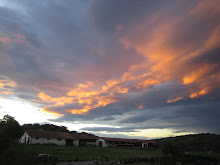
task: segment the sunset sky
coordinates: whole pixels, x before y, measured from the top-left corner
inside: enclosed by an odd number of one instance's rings
[[[69,130],[85,131],[102,136],[148,139],[196,133],[220,133],[220,0],[0,0],[0,118],[7,114],[13,116],[20,124],[29,123],[47,123],[67,126]]]

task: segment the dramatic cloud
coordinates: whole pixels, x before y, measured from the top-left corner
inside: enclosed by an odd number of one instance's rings
[[[81,128],[81,130],[96,132],[117,132],[122,134],[126,132],[133,132],[134,136],[145,136],[143,132],[152,129],[168,130],[172,133],[208,132],[220,133],[220,130],[215,126],[220,124],[217,118],[220,98],[220,0],[198,0],[194,1],[180,0],[151,0],[147,1],[143,0],[136,1],[130,0],[114,0],[108,1],[98,0],[74,1],[68,0],[64,2],[57,0],[51,1],[47,0],[29,1],[10,0],[0,2],[0,97],[10,99],[18,98],[24,101],[28,101],[36,107],[43,113],[55,115],[56,119],[48,118],[48,122],[87,124],[97,124],[95,128],[89,127]],[[169,136],[164,133],[158,136]]]

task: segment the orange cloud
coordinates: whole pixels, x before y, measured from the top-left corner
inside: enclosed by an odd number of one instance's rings
[[[125,94],[129,92],[129,88],[123,86],[128,81],[124,78],[125,76],[123,75],[121,79],[117,80],[109,80],[105,82],[101,89],[96,89],[99,87],[97,87],[92,83],[80,84],[75,88],[65,94],[69,97],[64,96],[59,98],[53,98],[50,96],[42,92],[38,94],[38,97],[44,102],[48,103],[52,103],[56,106],[57,105],[63,105],[67,103],[72,103],[77,102],[80,104],[80,108],[78,108],[69,110],[67,111],[73,114],[84,114],[91,110],[95,108],[102,107],[117,101],[118,99],[118,95],[113,94],[116,93],[121,94]],[[138,85],[142,87],[145,86],[149,86],[153,85],[158,84],[158,81],[149,79],[149,80],[143,79],[145,80],[141,80],[148,74],[145,74],[134,77],[133,82],[134,82],[133,86],[136,86],[136,80],[139,84]]]
[[[87,97],[86,102],[85,100],[81,99],[80,101],[77,101],[81,104],[85,104],[82,108],[78,109],[67,110],[73,114],[84,114],[91,110],[92,109],[100,107],[105,106],[116,101],[116,99],[114,98],[112,98],[108,96],[97,96],[93,98],[92,97],[90,101]],[[89,100],[89,104],[87,101],[87,100]]]
[[[119,89],[118,93],[127,93],[129,89],[128,88],[124,88],[120,90]]]
[[[114,97],[108,96],[92,96],[94,97],[90,97],[90,99],[86,98],[79,98],[79,103],[85,103],[87,104],[82,107],[84,108],[79,109],[75,109],[71,110],[71,113],[78,114],[82,114],[86,113],[90,110],[96,108],[108,105],[109,104],[117,101],[118,100]],[[81,101],[83,102],[80,102]]]
[[[171,103],[176,102],[183,99],[183,97],[177,97],[177,98],[170,100],[165,101],[168,103]]]
[[[95,95],[97,95],[101,92],[96,91],[92,91],[94,90],[89,88],[94,86],[95,85],[91,82],[87,82],[86,84],[78,84],[78,87],[73,89],[66,93],[68,96],[77,97],[87,97]]]
[[[88,107],[84,109],[76,109],[70,110],[71,114],[85,114],[91,109],[93,108]]]
[[[143,105],[139,105],[138,107],[139,109],[143,109],[145,107]]]
[[[94,85],[92,82],[88,82],[85,84],[78,84],[78,87],[81,88],[86,88],[90,87]]]
[[[73,89],[66,93],[67,96],[65,96],[58,98],[54,98],[48,95],[43,92],[39,93],[38,96],[43,102],[53,104],[53,106],[63,105],[69,103],[78,103],[80,104],[79,108],[72,109],[67,111],[72,113],[75,114],[82,114],[86,113],[92,109],[105,106],[112,103],[117,101],[119,96],[114,94],[116,93],[121,94],[125,94],[129,92],[129,88],[123,86],[128,81],[123,80],[124,74],[121,79],[115,80],[108,80],[102,85],[101,89],[93,83],[92,82],[88,82],[84,84],[79,84]],[[135,81],[139,81],[140,83],[140,79],[144,77],[142,76],[138,76],[140,77],[135,77]],[[151,85],[154,83],[152,82],[149,84]],[[141,85],[144,86],[144,84]],[[47,108],[46,106],[45,109]]]
[[[202,90],[199,92],[192,93],[190,94],[190,98],[197,98],[203,95],[205,95],[209,92],[205,89],[203,90]]]
[[[47,113],[54,114],[55,115],[64,116],[64,114],[59,113],[52,111],[47,110],[46,108],[42,108],[41,111]]]
[[[8,80],[0,80],[0,94],[7,95],[14,93],[10,90],[12,89],[8,89],[7,86],[10,87],[16,87],[16,83],[12,81]]]
[[[67,111],[72,113],[73,114],[84,114],[88,112],[90,110],[101,106],[105,106],[116,101],[117,100],[115,96],[113,95],[105,95],[101,96],[101,94],[105,92],[104,90],[97,90],[94,88],[94,84],[92,82],[88,82],[85,84],[80,84],[75,88],[65,94],[69,97],[63,96],[59,98],[54,98],[42,92],[38,94],[38,97],[44,102],[53,104],[53,105],[45,107],[42,111],[50,113],[52,111],[46,109],[50,108],[50,110],[52,106],[58,106],[72,103],[76,103],[76,102],[80,104],[80,108],[72,109]],[[111,87],[112,87],[116,84],[115,81],[107,81],[106,87],[107,85],[109,89]],[[129,89],[122,89],[117,92],[124,93]]]
[[[210,61],[201,60],[208,52],[210,54],[209,59],[213,55],[209,52],[219,48],[220,42],[220,26],[218,22],[220,15],[219,4],[219,0],[208,1],[210,0],[204,0],[196,5],[189,14],[177,19],[172,20],[168,17],[156,13],[158,16],[155,22],[155,18],[149,21],[151,23],[143,24],[142,28],[134,29],[127,35],[119,38],[119,40],[127,50],[135,50],[137,53],[146,58],[141,63],[130,66],[130,70],[124,74],[123,80],[126,81],[132,80],[137,88],[148,87],[152,85],[157,85],[171,81],[175,81],[187,85],[194,84],[197,89],[209,89],[209,93],[213,88],[219,88],[220,86],[217,79],[211,78],[216,72],[218,70],[219,64],[214,61],[208,62]],[[206,17],[212,26],[209,26],[205,32],[204,38],[192,38],[193,34],[190,32],[196,29],[186,29],[189,28],[181,25],[185,24],[192,23],[199,27],[203,20],[207,20],[203,18]],[[145,78],[134,81],[139,73],[143,71],[142,75],[147,74]],[[154,28],[149,28],[152,24]]]
[[[6,34],[0,32],[0,42],[4,44],[4,45],[8,45],[14,43],[24,43],[28,44],[28,43],[25,36],[21,34],[18,34],[20,33],[10,35]]]
[[[196,15],[200,16],[200,19],[208,18],[212,17],[216,18],[217,17],[215,16],[220,14],[220,4],[219,0],[211,0],[213,1],[207,0],[205,0],[201,2],[189,13],[192,15]],[[208,16],[207,14],[208,12]]]
[[[215,68],[215,65],[206,65],[202,66],[203,67],[196,69],[198,70],[193,71],[187,75],[183,78],[183,84],[186,85],[193,83],[199,80],[200,80],[201,77],[204,77],[205,74],[207,74]]]
[[[7,94],[12,94],[12,92],[10,91],[0,91],[0,94],[9,95]]]
[[[157,85],[161,83],[157,80],[149,79],[143,81],[136,85],[139,86],[148,86],[146,87],[153,85]]]
[[[6,37],[0,37],[0,42],[4,43],[5,44],[9,44],[11,41],[11,39]]]
[[[120,95],[128,93],[137,88],[137,92],[146,90],[152,86],[156,86],[171,81],[175,81],[175,82],[190,88],[191,84],[195,88],[191,90],[190,98],[193,98],[208,94],[212,89],[220,87],[220,78],[214,72],[219,65],[214,62],[208,62],[194,59],[200,59],[206,53],[219,47],[220,43],[220,26],[212,22],[213,26],[205,32],[203,39],[194,37],[189,27],[182,25],[190,24],[194,24],[200,27],[201,16],[213,18],[212,20],[219,19],[220,13],[218,0],[208,1],[210,0],[205,0],[200,3],[188,13],[184,14],[181,18],[175,18],[167,17],[159,12],[154,14],[157,15],[147,22],[144,22],[143,25],[138,25],[125,36],[120,35],[119,40],[125,49],[134,51],[144,59],[138,64],[131,65],[125,73],[120,76],[108,80],[101,84],[97,84],[90,82],[80,83],[66,93],[66,95],[59,98],[53,98],[42,92],[38,95],[43,102],[50,103],[54,105],[63,105],[69,103],[79,103],[79,108],[74,108],[68,111],[74,114],[84,114],[97,107],[103,107],[119,100]],[[177,98],[165,101],[168,103],[176,102],[183,99],[183,97],[177,97]],[[117,35],[124,27],[121,25],[116,25]],[[102,55],[105,51],[103,49],[101,53]],[[137,108],[142,109],[141,105]],[[195,26],[192,30],[196,30]],[[193,91],[201,91],[199,92],[191,92]]]
[[[6,80],[0,80],[0,88],[4,88],[6,86],[15,87],[16,85],[16,83],[12,81]]]
[[[66,97],[54,98],[42,92],[41,91],[38,95],[38,96],[43,102],[50,103],[55,103],[55,105],[63,105],[67,103],[71,103],[75,100],[74,99],[70,97]]]
[[[87,97],[97,95],[101,92],[97,91],[89,91],[85,89],[77,88],[78,89],[74,89],[66,93],[68,96],[79,97]]]

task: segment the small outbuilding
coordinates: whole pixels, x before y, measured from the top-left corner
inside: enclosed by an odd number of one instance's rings
[[[156,143],[154,141],[150,140],[133,139],[116,138],[100,137],[101,138],[97,139],[96,144],[97,146],[102,147],[131,147],[146,148],[155,146]]]

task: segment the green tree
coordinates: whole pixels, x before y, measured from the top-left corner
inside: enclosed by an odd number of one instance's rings
[[[36,123],[34,124],[23,124],[22,127],[24,130],[40,130],[41,129],[41,125]]]
[[[25,130],[37,130],[52,131],[64,132],[68,132],[70,131],[66,128],[68,127],[63,126],[59,126],[51,124],[42,124],[44,125],[36,124],[25,124],[21,126],[23,127],[22,128]]]
[[[6,135],[9,139],[13,139],[18,138],[20,137],[23,131],[22,126],[21,128],[20,124],[14,119],[15,118],[9,115],[5,115],[3,118],[3,119],[0,120],[0,127],[4,135]]]
[[[186,150],[186,146],[182,143],[179,142],[175,140],[167,139],[168,140],[164,140],[161,145],[162,152],[167,155],[169,154],[177,158],[181,156]]]
[[[6,115],[2,118],[4,119],[0,119],[0,154],[2,154],[8,147],[10,143],[11,138],[15,138],[19,136],[20,135],[21,127],[17,121],[12,117],[8,115]]]

